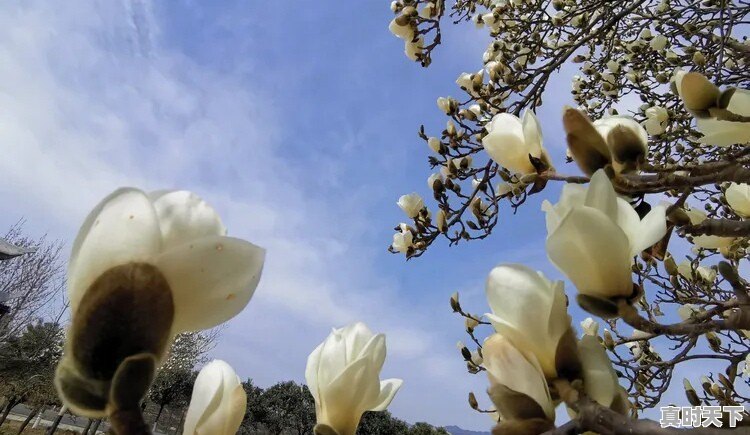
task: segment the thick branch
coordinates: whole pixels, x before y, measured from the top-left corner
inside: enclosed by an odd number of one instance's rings
[[[739,221],[724,219],[707,219],[696,225],[688,226],[684,227],[684,231],[687,233],[695,236],[706,235],[726,237],[750,237],[750,221]]]

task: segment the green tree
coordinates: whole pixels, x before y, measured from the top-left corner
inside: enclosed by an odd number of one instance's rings
[[[262,424],[271,432],[276,435],[287,432],[299,435],[312,433],[312,429],[315,424],[315,409],[314,400],[307,386],[298,384],[292,381],[278,383],[264,391],[261,398],[267,411]]]
[[[357,435],[405,435],[409,434],[409,427],[407,423],[393,416],[389,411],[375,412],[369,411],[364,414],[357,430]]]

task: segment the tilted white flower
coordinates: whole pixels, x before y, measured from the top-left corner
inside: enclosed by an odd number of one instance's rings
[[[516,173],[526,174],[537,172],[529,159],[530,155],[544,161],[549,165],[551,161],[542,144],[542,133],[538,121],[533,112],[527,110],[521,119],[514,115],[507,113],[496,114],[487,126],[484,126],[488,133],[482,140],[482,145],[492,159],[504,167]]]
[[[696,305],[692,304],[687,304],[680,306],[677,311],[679,317],[683,320],[690,320],[693,316],[702,312],[702,309]]]
[[[413,233],[405,223],[400,223],[400,232],[394,233],[393,237],[392,248],[398,252],[404,253],[408,253],[409,249],[413,246]]]
[[[74,242],[68,269],[68,293],[74,313],[90,285],[103,273],[113,267],[133,262],[143,262],[155,265],[168,280],[175,306],[175,317],[172,330],[174,336],[180,332],[210,328],[226,321],[240,312],[250,300],[260,279],[265,253],[263,249],[243,240],[226,236],[226,229],[214,209],[193,193],[186,191],[159,191],[148,194],[136,189],[122,188],[107,196],[87,217]]]
[[[385,335],[381,334],[374,335],[364,323],[356,323],[340,329],[334,329],[325,341],[318,346],[308,357],[305,375],[308,386],[315,400],[317,423],[328,426],[333,429],[340,435],[354,435],[362,415],[366,411],[382,411],[387,408],[402,384],[402,380],[398,379],[378,380],[386,355]]]
[[[736,214],[744,218],[750,218],[750,184],[740,183],[742,184],[735,183],[731,183],[725,192],[725,197],[729,206],[731,207]]]
[[[519,264],[508,264],[495,267],[489,274],[486,284],[486,296],[492,313],[485,314],[499,334],[507,338],[517,347],[534,354],[542,369],[549,378],[557,377],[556,365],[556,355],[561,338],[570,328],[570,318],[567,312],[566,301],[562,281],[551,282],[541,273]]]
[[[649,44],[652,49],[658,51],[664,49],[667,45],[668,41],[666,37],[662,35],[656,35],[650,42]]]
[[[239,313],[249,302],[260,279],[265,253],[263,249],[243,240],[225,236],[226,230],[216,212],[196,195],[186,191],[161,191],[148,194],[134,188],[121,188],[103,199],[86,218],[74,242],[68,268],[68,294],[73,315],[72,325],[66,339],[66,353],[58,368],[56,383],[66,405],[81,415],[101,416],[109,396],[108,386],[86,382],[96,376],[96,382],[109,383],[120,365],[131,356],[144,363],[150,354],[156,363],[164,356],[172,337],[179,333],[210,328],[225,322]],[[105,344],[110,348],[133,349],[134,356],[124,350],[107,361],[85,357],[87,349]],[[127,327],[113,328],[113,321]],[[84,399],[88,394],[99,400]]]
[[[585,318],[580,324],[584,332],[584,335],[597,336],[599,328],[599,323],[590,317]]]
[[[730,116],[750,118],[750,90],[744,89],[734,89],[731,94],[724,94],[704,76],[695,72],[686,72],[680,70],[675,73],[673,80],[676,89],[686,108],[696,116],[696,127],[704,135],[698,142],[719,147],[750,143],[750,123],[744,120],[730,119],[719,119],[707,110],[718,108],[720,95],[723,101],[722,107]]]
[[[615,372],[604,348],[594,336],[586,335],[579,340],[578,348],[583,370],[584,388],[587,395],[599,404],[624,414],[629,406],[627,393],[619,383]]]
[[[190,404],[185,417],[183,435],[233,435],[237,433],[245,414],[247,405],[247,396],[240,379],[229,364],[220,360],[214,360],[205,366],[198,375],[195,381]]]
[[[604,171],[599,169],[592,177],[589,186],[568,184],[564,186],[560,199],[554,206],[545,200],[541,207],[546,213],[546,223],[548,234],[546,246],[548,255],[553,264],[568,277],[582,294],[604,298],[630,296],[633,291],[631,268],[634,257],[660,240],[667,233],[664,205],[657,205],[641,220],[637,213],[627,201],[618,197]]]
[[[483,344],[483,365],[486,369],[490,383],[490,395],[500,395],[500,397],[493,397],[493,401],[503,417],[512,419],[518,412],[513,407],[515,400],[504,400],[506,389],[513,393],[525,395],[539,405],[541,413],[540,417],[546,416],[549,420],[554,420],[554,407],[542,368],[534,355],[523,351],[518,348],[507,338],[500,334],[493,334]],[[524,405],[521,401],[518,405]]]
[[[696,122],[697,128],[705,135],[698,141],[707,145],[723,146],[727,146],[735,144],[745,144],[750,142],[750,122],[744,121],[737,121],[723,120],[711,118],[696,118]],[[746,118],[750,117],[750,91],[743,89],[736,89],[725,109],[735,115],[741,116]]]
[[[404,212],[409,218],[414,218],[418,216],[420,212],[424,207],[424,202],[420,195],[416,193],[412,193],[401,196],[398,201],[397,204]]]

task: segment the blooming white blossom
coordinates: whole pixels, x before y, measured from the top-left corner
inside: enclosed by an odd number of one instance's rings
[[[484,314],[491,322],[497,333],[507,338],[518,348],[533,354],[546,376],[553,378],[557,376],[556,365],[556,353],[560,340],[570,328],[570,318],[567,312],[563,281],[552,282],[541,273],[519,264],[507,264],[495,267],[489,274],[486,284],[486,296],[492,313]]]
[[[597,336],[599,328],[599,323],[590,317],[585,318],[580,324],[584,332],[584,335]]]
[[[404,51],[406,56],[411,60],[414,61],[418,60],[423,51],[424,47],[424,40],[422,36],[420,36],[414,41],[410,40],[405,42],[405,47]]]
[[[397,18],[394,18],[389,25],[389,29],[391,33],[407,42],[411,41],[415,35],[414,27],[408,24],[404,25],[400,25],[397,21]]]
[[[413,245],[413,234],[409,227],[404,223],[399,224],[400,231],[394,234],[393,237],[392,248],[398,252],[407,253]]]
[[[542,144],[542,133],[537,119],[533,112],[527,110],[524,114],[522,119],[508,113],[502,113],[495,115],[489,124],[485,127],[487,134],[482,140],[482,145],[492,159],[511,171],[524,174],[537,172],[528,157],[532,156],[548,163],[552,162]]]
[[[198,375],[195,381],[190,404],[185,417],[183,435],[201,435],[205,434],[218,435],[233,435],[237,433],[246,412],[247,396],[242,386],[241,381],[229,364],[220,360],[214,360],[205,366]]]
[[[660,240],[666,233],[665,206],[657,205],[641,220],[637,213],[627,201],[617,196],[603,169],[593,175],[589,186],[566,184],[563,189],[560,199],[554,206],[545,200],[541,207],[545,211],[548,234],[546,246],[548,255],[553,264],[571,280],[581,294],[605,298],[630,296],[633,291],[631,272],[633,257]]]
[[[665,132],[668,119],[669,119],[668,111],[663,107],[656,105],[645,110],[646,119],[642,124],[648,134],[654,136],[659,135]]]
[[[373,334],[364,323],[355,323],[340,329],[334,329],[328,337],[308,357],[305,376],[309,389],[315,400],[317,423],[332,428],[340,435],[354,435],[362,415],[365,411],[382,411],[387,408],[402,384],[402,380],[398,379],[378,380],[386,355],[385,335],[381,334]]]
[[[750,185],[743,183],[740,184],[732,182],[725,192],[725,197],[728,204],[738,216],[745,218],[750,218]]]
[[[504,393],[506,389],[513,393],[522,394],[532,399],[539,405],[542,416],[546,416],[549,420],[554,420],[554,408],[544,374],[539,363],[533,354],[520,350],[507,338],[500,334],[493,334],[484,342],[483,349],[484,360],[483,365],[487,371],[490,384],[490,395]],[[512,418],[516,410],[509,408],[497,409],[503,417]],[[504,400],[505,405],[512,405],[512,401]],[[498,386],[503,388],[499,389],[493,388]],[[497,405],[499,401],[493,400]]]
[[[430,137],[428,140],[428,145],[433,152],[438,153],[440,152],[441,147],[441,143],[439,139],[435,137]]]
[[[435,182],[439,181],[442,182],[443,178],[442,174],[438,173],[433,173],[428,177],[427,182],[429,189],[434,189],[435,183]]]
[[[110,393],[88,381],[91,376],[101,383],[101,372],[113,375],[120,365],[131,356],[144,363],[150,354],[156,364],[164,355],[172,337],[182,332],[212,328],[237,315],[249,302],[259,282],[266,251],[246,241],[225,236],[226,230],[216,212],[198,196],[186,191],[159,191],[148,194],[134,188],[121,188],[103,199],[86,218],[73,244],[68,270],[68,295],[73,316],[72,325],[66,338],[67,351],[58,368],[56,383],[65,404],[81,415],[97,417],[102,415]],[[141,350],[135,355],[124,355],[111,361],[85,359],[81,357],[103,343]],[[103,322],[120,322],[125,326],[118,330],[107,327]]]
[[[664,35],[657,35],[650,41],[649,45],[652,49],[658,51],[662,50],[667,46],[668,40]]]
[[[702,311],[697,305],[691,304],[686,304],[679,307],[677,311],[679,317],[683,320],[688,320],[694,316]]]
[[[424,207],[424,202],[420,195],[416,193],[409,193],[411,194],[402,195],[399,199],[397,203],[398,205],[404,212],[409,218],[414,218],[418,216],[420,212]]]
[[[449,114],[453,111],[452,105],[453,107],[452,101],[450,97],[439,97],[437,100],[437,105],[440,110],[447,114]]]

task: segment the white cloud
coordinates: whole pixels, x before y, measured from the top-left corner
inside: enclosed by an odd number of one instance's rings
[[[398,299],[398,285],[379,275],[372,265],[372,253],[358,243],[356,230],[367,226],[360,216],[307,189],[301,164],[284,157],[276,130],[281,127],[274,103],[237,74],[214,71],[182,54],[160,46],[158,22],[146,1],[99,2],[94,0],[73,0],[66,2],[26,1],[3,5],[0,15],[0,201],[5,205],[0,224],[6,226],[25,215],[30,229],[73,240],[78,223],[99,198],[120,185],[134,185],[148,189],[179,187],[196,191],[219,209],[231,233],[268,248],[268,259],[261,284],[249,308],[230,324],[216,353],[234,364],[239,373],[266,384],[290,378],[301,380],[307,353],[326,336],[328,329],[360,318],[388,335],[390,355],[384,376],[405,378],[407,384],[392,408],[399,417],[442,424],[487,425],[466,409],[465,397],[470,385],[482,385],[482,379],[462,375],[463,364],[441,331],[457,327],[448,315],[432,317],[430,307],[419,311]]]

